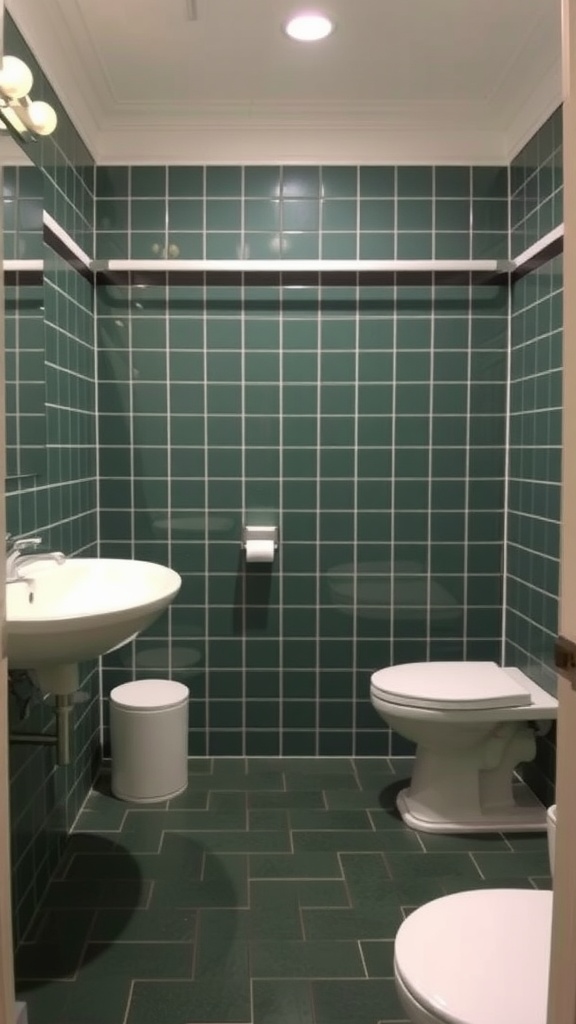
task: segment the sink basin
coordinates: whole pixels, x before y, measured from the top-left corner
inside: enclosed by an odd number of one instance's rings
[[[153,622],[168,605],[180,589],[182,577],[171,569],[155,563],[125,559],[70,558],[62,564],[42,559],[28,561],[22,570],[22,579],[6,585],[6,637],[9,668],[35,670],[38,685],[47,692],[65,694],[77,687],[77,663],[103,654],[127,642]]]

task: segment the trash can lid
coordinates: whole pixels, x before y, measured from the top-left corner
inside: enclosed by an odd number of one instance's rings
[[[114,687],[109,696],[112,702],[125,708],[144,711],[148,710],[152,711],[164,709],[177,705],[188,699],[189,695],[188,687],[176,681],[163,679],[148,679],[134,681]]]

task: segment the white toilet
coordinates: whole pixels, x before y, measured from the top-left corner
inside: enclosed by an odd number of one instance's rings
[[[394,969],[397,994],[411,1024],[546,1024],[552,913],[552,890],[488,889],[449,895],[426,904],[414,912],[403,922],[396,936]],[[549,843],[552,871],[555,822],[554,807],[549,810]]]
[[[536,749],[534,724],[543,732],[557,715],[557,700],[516,668],[499,668],[494,662],[427,662],[397,665],[377,671],[371,676],[370,698],[375,711],[400,735],[415,742],[417,746],[410,786],[398,794],[397,805],[403,820],[413,828],[429,832],[540,831],[546,829],[546,809],[514,773],[517,764],[534,759]]]

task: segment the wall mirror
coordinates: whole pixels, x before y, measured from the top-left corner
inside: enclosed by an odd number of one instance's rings
[[[46,446],[47,440],[45,344],[45,299],[44,276],[41,264],[45,256],[43,236],[43,212],[54,189],[48,190],[46,164],[56,174],[58,150],[53,137],[31,142],[18,142],[5,130],[0,135],[0,161],[3,171],[3,184],[5,319],[6,435],[7,449],[6,462],[7,490],[26,487],[26,477],[44,477],[47,466]],[[56,105],[56,98],[39,65],[11,18],[5,14],[4,53],[23,59],[34,76],[34,97]],[[19,266],[16,261],[37,261],[36,268]]]
[[[6,472],[9,490],[21,478],[44,475],[46,466],[45,345],[43,271],[40,265],[44,255],[43,236],[44,177],[42,171],[29,161],[24,162],[14,142],[19,161],[11,166],[7,155],[3,169],[4,271],[5,297],[5,348]],[[24,266],[31,260],[39,264],[34,268]]]

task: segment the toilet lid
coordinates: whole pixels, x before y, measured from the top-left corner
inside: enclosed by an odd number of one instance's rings
[[[395,971],[415,1001],[448,1024],[543,1024],[546,1020],[552,913],[552,891],[496,889],[462,892],[437,899],[421,907],[408,917],[400,927],[395,939]]]
[[[487,709],[499,707],[528,706],[531,702],[530,692],[493,662],[465,662],[427,662],[403,664],[382,669],[374,673],[371,678],[371,691],[391,703],[433,709]]]

